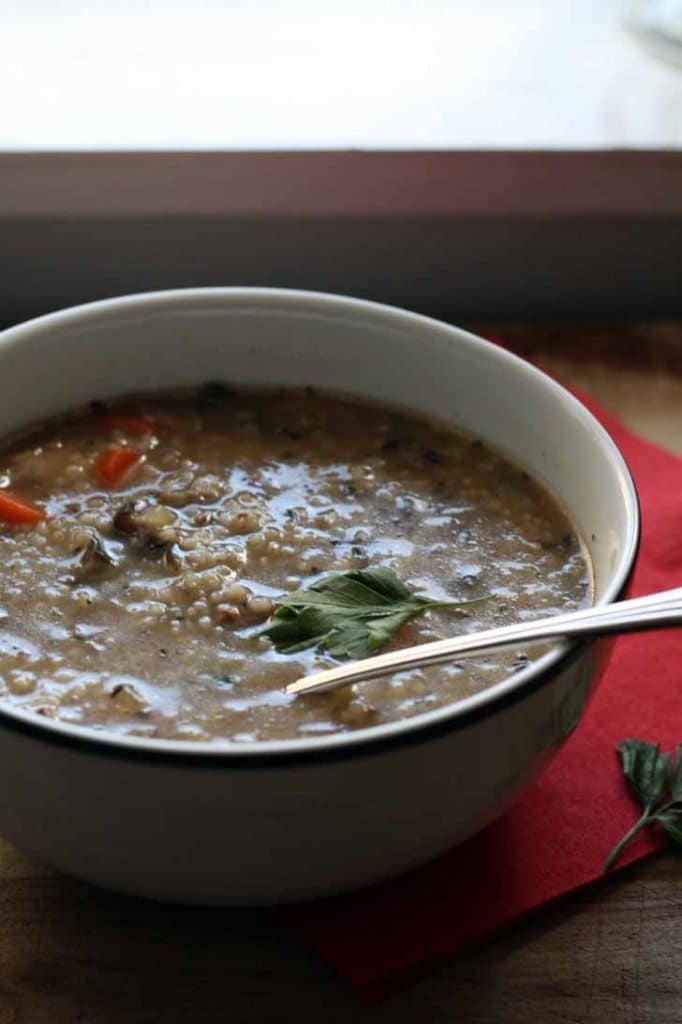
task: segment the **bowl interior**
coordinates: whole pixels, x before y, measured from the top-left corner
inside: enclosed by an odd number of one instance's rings
[[[196,289],[110,300],[52,314],[0,334],[0,434],[89,401],[135,391],[187,386],[215,379],[250,385],[311,385],[395,404],[440,419],[481,439],[515,460],[550,488],[572,518],[587,544],[595,573],[595,599],[600,602],[614,598],[624,583],[635,555],[638,531],[637,498],[627,469],[612,440],[582,405],[553,381],[518,358],[459,329],[389,307],[333,296],[263,289]],[[520,685],[547,660],[543,659],[510,680],[476,696],[490,701],[500,689]],[[440,712],[432,712],[408,721],[411,729]],[[476,698],[443,710],[450,714]]]

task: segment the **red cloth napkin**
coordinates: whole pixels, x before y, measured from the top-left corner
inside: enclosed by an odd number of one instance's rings
[[[637,809],[624,784],[614,747],[627,736],[658,742],[668,750],[682,740],[682,632],[675,630],[622,638],[617,643],[609,668],[584,718],[555,761],[509,813],[460,847],[403,877],[357,893],[281,911],[279,917],[290,931],[358,988],[379,994],[390,984],[446,959],[524,914],[602,877],[604,857],[635,820]],[[642,544],[632,596],[682,585],[682,460],[639,438],[590,400],[583,399],[612,435],[628,462],[639,490],[644,526]],[[638,839],[620,861],[620,867],[646,856],[666,842],[663,836],[649,834]]]

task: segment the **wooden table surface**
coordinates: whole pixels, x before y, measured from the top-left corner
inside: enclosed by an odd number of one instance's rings
[[[294,1019],[317,1024],[399,1024],[455,1021],[470,1024],[682,1024],[682,857],[670,852],[564,900],[380,1002],[368,1005],[274,926],[266,911],[179,909],[106,893],[59,875],[0,842],[0,1024],[165,1024],[230,1021],[246,1024]],[[591,391],[643,433],[682,453],[682,323],[630,327],[502,328],[496,332],[571,382]]]

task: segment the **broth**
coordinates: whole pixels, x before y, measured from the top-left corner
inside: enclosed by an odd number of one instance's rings
[[[555,499],[523,470],[476,440],[399,410],[346,400],[313,390],[234,391],[209,384],[197,394],[150,394],[81,411],[14,438],[0,455],[0,700],[66,721],[126,735],[220,742],[309,737],[352,730],[408,717],[456,701],[501,681],[543,651],[507,651],[307,697],[285,696],[284,684],[335,661],[318,650],[282,655],[259,633],[283,593],[307,586],[328,573],[386,565],[412,587],[435,598],[476,602],[454,609],[430,611],[401,629],[391,646],[404,646],[576,608],[590,601],[590,572],[580,539]],[[24,523],[2,518],[2,495],[46,512],[49,518]]]

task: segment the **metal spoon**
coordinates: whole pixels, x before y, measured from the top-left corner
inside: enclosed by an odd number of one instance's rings
[[[285,693],[298,695],[333,689],[340,686],[369,680],[409,669],[456,660],[482,652],[513,645],[529,645],[555,639],[574,639],[661,629],[682,625],[682,587],[613,604],[587,608],[553,617],[519,623],[410,647],[365,659],[298,679],[285,688]]]

